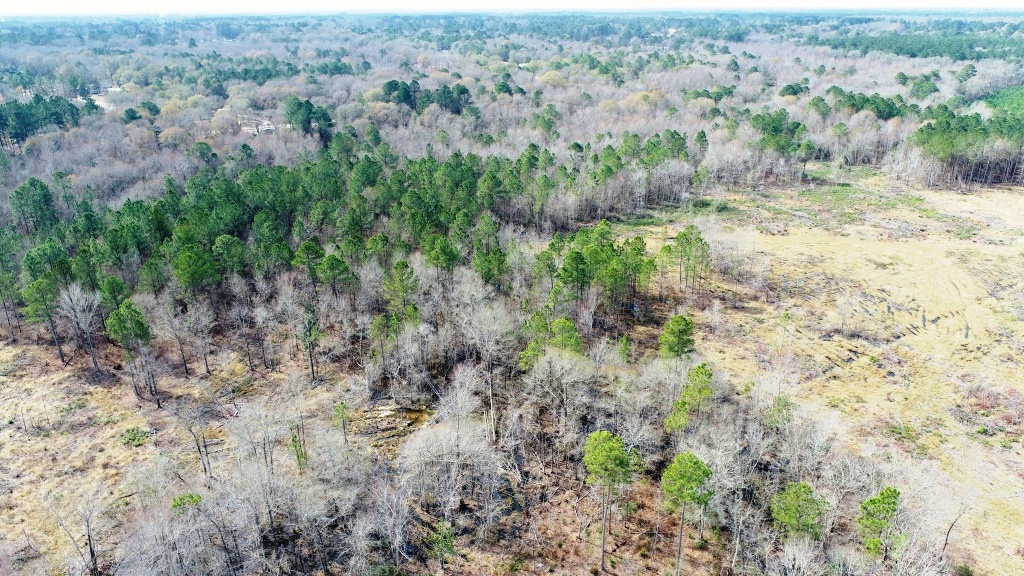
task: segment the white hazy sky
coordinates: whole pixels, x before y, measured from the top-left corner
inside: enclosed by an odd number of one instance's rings
[[[699,11],[749,10],[918,10],[925,11],[948,10],[1007,10],[1020,11],[1024,6],[1019,0],[764,0],[545,0],[490,1],[474,0],[165,0],[0,0],[0,16],[43,15],[47,16],[164,14],[169,15],[257,13],[266,14],[284,14],[362,12],[469,12],[578,11],[694,10]]]

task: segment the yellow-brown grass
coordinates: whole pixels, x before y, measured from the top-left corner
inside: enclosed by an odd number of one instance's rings
[[[965,560],[983,574],[1022,574],[1024,534],[1024,453],[1020,444],[1021,396],[1024,386],[1024,189],[999,189],[963,195],[931,190],[894,191],[884,179],[859,180],[852,190],[775,192],[759,197],[736,195],[723,200],[739,210],[718,219],[718,237],[770,261],[774,295],[770,303],[736,283],[722,280],[711,291],[719,297],[738,291],[744,294],[742,309],[722,308],[728,329],[711,335],[706,312],[696,312],[702,335],[696,348],[720,369],[732,375],[739,388],[755,394],[769,355],[785,350],[794,353],[799,374],[789,379],[788,389],[806,413],[833,429],[851,450],[877,458],[895,459],[903,469],[903,488],[928,508],[943,533],[962,508],[967,510],[950,537],[953,560]],[[665,224],[641,228],[654,248],[690,222],[691,215],[672,213]]]
[[[68,528],[77,539],[81,537],[81,523],[74,517],[73,508],[96,495],[108,505],[118,500],[117,490],[124,472],[131,467],[154,457],[162,444],[173,441],[173,436],[165,439],[149,406],[136,405],[129,388],[90,384],[76,375],[74,369],[62,367],[53,349],[33,346],[0,344],[0,484],[3,488],[0,500],[4,521],[0,523],[0,540],[6,540],[9,546],[34,548],[47,557],[46,562],[74,552],[70,539],[59,527],[58,518],[66,519]],[[158,432],[140,447],[126,446],[120,436],[134,426],[148,431],[155,425]]]

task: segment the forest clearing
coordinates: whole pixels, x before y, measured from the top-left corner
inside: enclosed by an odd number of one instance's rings
[[[765,201],[744,193],[722,195],[705,208],[650,213],[662,225],[617,224],[619,236],[643,235],[652,252],[696,219],[722,257],[765,268],[768,275],[760,293],[722,278],[697,300],[679,300],[672,281],[665,290],[665,305],[693,313],[699,330],[698,348],[740,395],[763,399],[782,392],[791,395],[803,412],[854,454],[888,461],[903,482],[916,486],[937,528],[957,521],[949,541],[982,573],[1024,569],[1019,549],[1024,539],[1024,502],[1019,491],[1008,491],[1024,474],[1020,429],[1024,395],[1020,374],[1024,274],[1006,275],[1006,270],[1024,271],[1024,211],[1009,209],[1023,197],[1015,188],[952,196],[925,190],[880,191],[885,182],[866,177],[853,185],[867,194],[887,199],[856,221],[837,226],[831,222],[843,205],[827,195],[797,190]],[[51,362],[33,371],[36,346],[4,344],[0,411],[34,432],[27,440],[15,441],[16,422],[7,422],[2,454],[8,478],[6,538],[53,550],[67,550],[62,518],[51,503],[32,497],[44,485],[48,492],[115,495],[117,500],[133,498],[132,469],[165,461],[188,465],[193,453],[192,439],[177,429],[174,418],[138,404],[125,389],[79,377],[53,376]],[[281,373],[256,376],[207,433],[206,442],[220,445],[232,414],[271,402],[292,402],[313,421],[328,424],[334,397],[351,393],[356,379],[340,373],[331,384],[308,389],[298,383],[303,368],[301,359],[283,366]],[[578,490],[535,511],[533,542],[558,542],[557,550],[534,549],[534,555],[549,573],[568,574],[595,549],[581,531],[595,520],[585,495]],[[395,454],[399,441],[431,418],[385,401],[352,412],[348,426],[353,445],[378,453]],[[656,510],[644,507],[635,526],[623,525],[615,554],[623,574],[657,573],[641,525],[666,522]],[[168,383],[170,395],[215,397],[220,388],[245,375],[244,361],[236,357],[215,370],[228,376]],[[451,574],[500,573],[523,558],[488,549],[448,566]],[[155,432],[137,448],[124,442],[122,430],[150,429]],[[964,221],[978,228],[969,238],[956,233]],[[691,563],[707,564],[710,558],[693,549]],[[804,213],[818,214],[821,223],[809,223]],[[658,500],[650,493],[637,501]],[[893,235],[906,228],[914,234]]]

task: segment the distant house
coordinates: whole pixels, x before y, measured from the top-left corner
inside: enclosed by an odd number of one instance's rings
[[[20,154],[21,150],[20,146],[3,131],[0,131],[0,148],[9,154]]]
[[[276,126],[268,120],[257,116],[243,115],[239,115],[236,117],[240,127],[241,131],[252,136],[263,133],[271,133],[276,130]]]

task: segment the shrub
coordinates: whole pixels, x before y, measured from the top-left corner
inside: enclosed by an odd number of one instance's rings
[[[187,508],[192,508],[197,506],[201,503],[202,499],[201,495],[194,493],[185,493],[173,497],[171,507],[172,510],[177,511],[182,511]]]
[[[134,447],[139,447],[146,443],[151,434],[149,430],[144,430],[138,427],[133,427],[126,430],[122,433],[121,438],[123,444]]]

